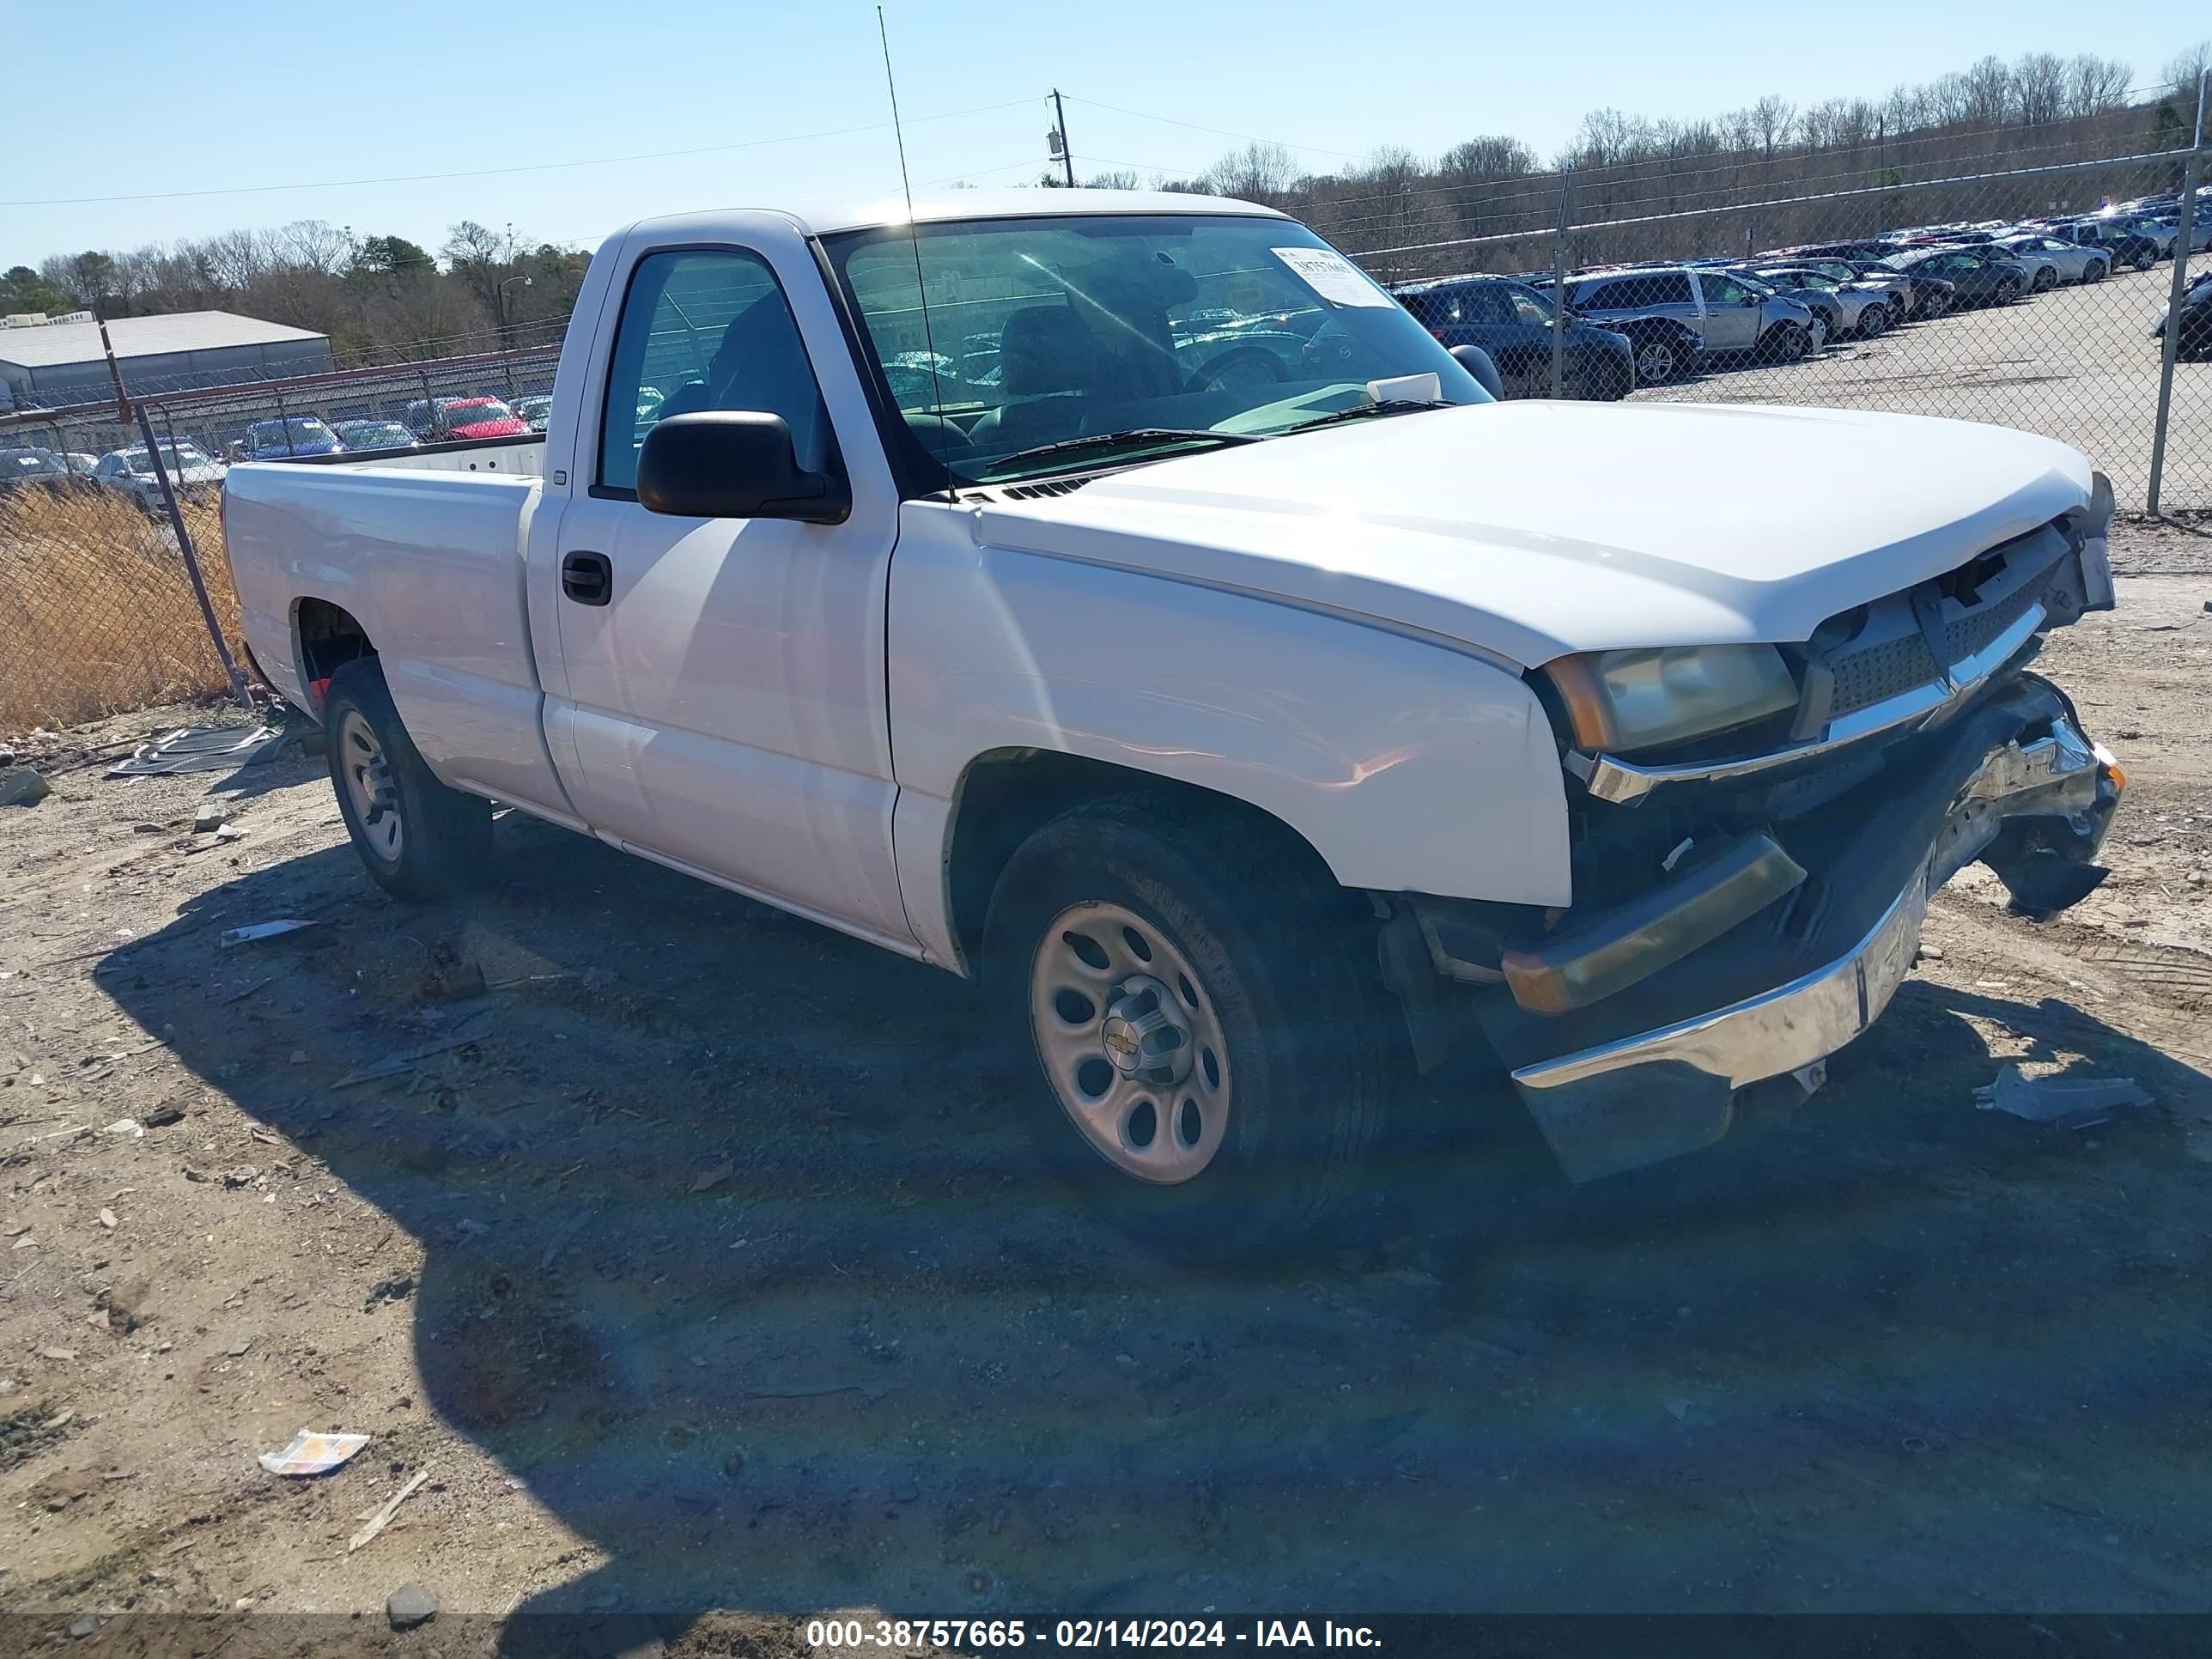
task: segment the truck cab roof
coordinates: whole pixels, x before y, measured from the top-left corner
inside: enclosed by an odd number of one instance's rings
[[[657,232],[727,218],[734,213],[767,212],[790,220],[803,234],[816,235],[902,225],[991,219],[1081,216],[1231,215],[1281,218],[1286,216],[1263,205],[1235,199],[1179,192],[1085,189],[1030,189],[928,191],[915,196],[910,213],[905,196],[892,194],[863,199],[819,202],[802,207],[736,210],[661,216],[640,222],[626,230]]]

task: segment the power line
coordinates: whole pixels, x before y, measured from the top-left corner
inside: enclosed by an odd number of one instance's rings
[[[88,205],[314,190],[330,190],[395,184],[513,175],[714,154],[884,131],[890,124],[879,122],[803,133],[789,134],[702,147],[498,167],[358,179],[225,187],[71,198],[30,198],[0,201],[0,207],[17,208]],[[1028,97],[915,118],[915,122],[946,120],[1030,104],[1034,99]]]
[[[1250,143],[1275,144],[1288,149],[1356,161],[1364,159],[1355,153],[1338,151],[1323,147],[1304,145],[1188,122],[1082,97],[1077,94],[1066,94],[1072,100],[1141,119],[1146,119]]]

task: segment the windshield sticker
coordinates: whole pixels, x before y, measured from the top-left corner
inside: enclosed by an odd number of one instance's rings
[[[1340,254],[1330,249],[1314,247],[1279,247],[1270,251],[1321,297],[1341,306],[1389,307],[1396,302]]]

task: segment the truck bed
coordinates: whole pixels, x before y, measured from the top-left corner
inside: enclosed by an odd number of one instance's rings
[[[434,447],[386,455],[236,465],[227,477],[222,515],[246,635],[261,670],[282,693],[313,712],[320,708],[314,682],[328,673],[300,644],[302,607],[318,603],[338,608],[374,642],[391,695],[418,749],[442,780],[507,800],[557,809],[564,797],[553,773],[540,722],[542,697],[527,611],[524,572],[527,529],[539,496],[543,440]]]

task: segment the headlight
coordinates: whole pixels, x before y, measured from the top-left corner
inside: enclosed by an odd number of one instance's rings
[[[1563,658],[1543,670],[1563,701],[1577,744],[1592,751],[1649,749],[1729,729],[1795,708],[1798,689],[1777,648],[1762,644],[1619,650]]]

